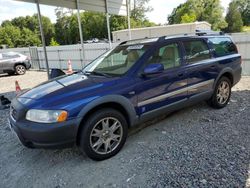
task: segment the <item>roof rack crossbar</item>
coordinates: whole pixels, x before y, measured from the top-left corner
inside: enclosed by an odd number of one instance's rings
[[[217,31],[207,30],[194,30],[197,32],[195,34],[199,36],[210,35],[224,35],[225,33],[221,31]]]

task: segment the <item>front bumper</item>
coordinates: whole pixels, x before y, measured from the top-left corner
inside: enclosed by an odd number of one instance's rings
[[[54,123],[48,124],[32,122],[31,121],[23,120],[17,121],[10,115],[9,121],[9,125],[11,129],[15,132],[19,139],[22,144],[27,147],[32,148],[64,148],[73,146],[76,142],[77,134],[79,119],[72,119],[65,122],[59,123]]]
[[[31,64],[30,61],[26,61],[24,62],[27,70],[31,68]]]

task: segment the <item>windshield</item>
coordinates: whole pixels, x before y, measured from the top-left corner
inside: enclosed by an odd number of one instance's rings
[[[127,45],[125,46],[119,46],[114,49],[107,52],[102,55],[95,60],[84,68],[82,72],[89,73],[93,73],[101,75],[118,76],[124,75],[137,61],[144,53],[146,51],[147,47],[148,46],[142,45],[133,45],[129,46]]]

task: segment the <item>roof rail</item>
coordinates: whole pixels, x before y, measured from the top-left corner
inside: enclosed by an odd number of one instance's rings
[[[225,33],[221,31],[216,32],[218,31],[206,30],[195,30],[195,34],[199,36],[210,35],[224,35]]]
[[[148,37],[136,39],[129,40],[121,42],[119,45],[130,44],[134,44],[142,42],[142,43],[151,42],[162,41],[160,40],[168,39],[170,37],[179,37],[194,36],[198,35],[196,36],[217,35],[225,35],[225,33],[221,31],[205,30],[195,30],[195,32],[189,33],[177,34],[171,35],[167,35],[159,37]]]
[[[146,37],[144,38],[134,39],[121,42],[119,45],[122,45],[127,44],[131,45],[139,43],[155,42],[160,39],[159,38],[159,37]]]

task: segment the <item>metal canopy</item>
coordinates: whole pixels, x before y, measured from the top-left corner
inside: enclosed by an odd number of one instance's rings
[[[102,12],[106,13],[107,12],[110,14],[120,15],[125,16],[127,15],[126,0],[107,0],[107,2],[108,6],[106,10],[106,0],[79,0],[79,4],[78,8],[81,10],[92,11]],[[63,7],[73,9],[77,9],[77,4],[76,0],[39,0],[39,4],[49,5],[54,6]],[[21,1],[25,2],[36,3],[36,1],[34,0],[15,0],[17,1]]]

